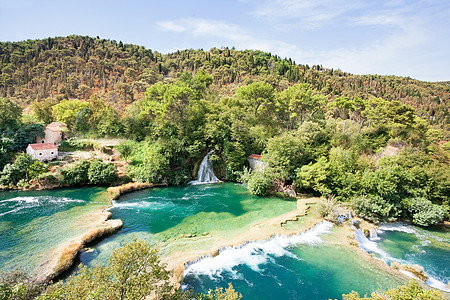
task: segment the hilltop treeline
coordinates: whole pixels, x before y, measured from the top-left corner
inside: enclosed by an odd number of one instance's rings
[[[168,54],[164,54],[139,46],[104,39],[81,36],[70,36],[35,40],[0,43],[0,97],[7,97],[13,99],[23,107],[47,97],[58,101],[71,98],[86,99],[93,95],[102,95],[115,109],[120,109],[137,100],[143,98],[145,90],[151,85],[169,78],[177,78],[185,71],[194,73],[201,68],[213,77],[213,84],[218,93],[232,95],[236,85],[247,84],[257,80],[267,82],[280,92],[294,83],[307,83],[312,89],[331,99],[343,97],[367,99],[373,96],[389,100],[398,100],[415,108],[417,114],[433,124],[445,125],[449,123],[448,105],[450,96],[450,87],[448,83],[429,83],[398,76],[354,75],[338,70],[324,68],[320,65],[301,65],[289,58],[282,58],[270,53],[250,50],[240,51],[227,48],[221,49],[213,48],[208,51],[191,49]]]
[[[180,184],[192,179],[192,170],[210,150],[216,173],[221,179],[246,181],[252,193],[261,195],[289,188],[299,193],[311,193],[346,202],[360,215],[375,222],[408,218],[418,225],[427,226],[449,218],[450,184],[449,160],[450,140],[448,112],[448,86],[443,83],[427,83],[400,77],[370,76],[356,76],[333,70],[297,65],[292,61],[258,51],[237,51],[232,49],[190,50],[164,55],[136,46],[86,37],[72,37],[2,44],[8,51],[2,50],[2,78],[11,83],[1,87],[5,97],[1,98],[0,141],[0,184],[25,184],[19,174],[31,174],[23,165],[29,166],[35,174],[44,172],[45,167],[21,163],[27,159],[15,159],[17,153],[43,129],[42,125],[54,121],[66,122],[72,137],[124,137],[128,140],[116,148],[129,163],[128,174],[130,180],[166,184]],[[247,158],[252,153],[260,153],[267,166],[263,171],[246,172]],[[61,171],[68,179],[80,177],[75,168]],[[29,109],[22,111],[17,102],[25,106],[30,103]],[[99,166],[99,172],[107,167]]]

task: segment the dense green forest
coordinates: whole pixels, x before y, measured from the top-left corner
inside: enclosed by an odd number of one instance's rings
[[[0,99],[2,137],[0,141],[0,183],[4,185],[22,185],[35,177],[67,185],[107,183],[116,178],[114,167],[100,162],[81,162],[48,175],[46,168],[22,156],[14,157],[42,132],[43,125],[55,120],[67,123],[72,137],[124,137],[128,139],[116,148],[129,164],[127,179],[151,183],[180,184],[191,180],[193,168],[203,156],[211,150],[216,173],[221,179],[247,182],[250,192],[260,195],[276,191],[274,186],[289,186],[299,193],[312,193],[348,203],[357,213],[374,222],[389,221],[406,218],[423,227],[449,218],[450,175],[449,168],[449,84],[423,82],[403,77],[350,74],[317,66],[297,65],[294,61],[259,51],[238,51],[233,49],[187,50],[165,55],[137,46],[89,37],[71,36],[13,43],[0,43],[0,60],[1,64]],[[261,171],[249,172],[246,158],[253,153],[261,154],[268,167]],[[62,146],[73,146],[74,139]]]
[[[279,92],[293,83],[307,83],[313,91],[319,92],[328,98],[345,97],[367,99],[372,96],[381,97],[386,100],[398,100],[415,108],[417,114],[435,124],[444,125],[449,123],[448,102],[450,95],[450,86],[448,82],[434,83],[424,82],[405,77],[368,75],[354,75],[338,70],[328,69],[318,65],[311,66],[298,64],[290,58],[281,58],[275,54],[251,50],[239,51],[227,48],[220,49],[214,48],[208,51],[191,49],[168,54],[164,54],[139,46],[97,38],[78,36],[70,36],[18,42],[0,42],[0,97],[10,97],[23,106],[48,97],[57,101],[70,98],[87,99],[92,95],[103,95],[107,102],[116,108],[120,108],[144,97],[145,90],[151,85],[169,78],[177,78],[184,70],[195,74],[201,67],[212,76],[216,95],[233,95],[236,85],[259,81],[268,82]]]

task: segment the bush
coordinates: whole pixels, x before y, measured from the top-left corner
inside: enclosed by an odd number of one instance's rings
[[[385,292],[378,291],[371,294],[371,297],[366,297],[362,298],[357,292],[353,291],[349,294],[342,294],[344,300],[368,300],[372,299],[377,300],[383,300],[387,299],[394,300],[443,300],[445,299],[441,292],[435,290],[431,290],[427,291],[420,287],[416,280],[412,280],[406,284],[393,289],[391,289]]]
[[[24,272],[18,270],[14,270],[9,272],[0,274],[0,299],[5,300],[25,300],[32,299],[40,294],[44,289],[44,284],[40,284],[28,277]]]
[[[347,210],[342,207],[341,206],[336,200],[333,196],[329,196],[326,200],[319,202],[317,207],[318,211],[319,214],[324,218],[333,222],[339,222],[339,217],[343,215],[347,215]]]
[[[442,221],[445,215],[445,211],[443,207],[434,204],[430,201],[424,198],[415,198],[404,201],[403,202],[412,217],[412,222],[417,225],[422,226],[427,226],[434,225]]]
[[[381,197],[374,195],[370,195],[366,196],[360,196],[352,199],[351,203],[356,213],[366,219],[371,221],[375,223],[396,221],[401,214],[401,210],[400,205],[397,205],[390,203]]]
[[[60,177],[61,177],[60,181],[62,184],[73,185],[84,184],[89,182],[88,173],[89,168],[90,166],[90,162],[86,160],[82,160],[78,163],[67,166],[63,169],[60,170]]]
[[[134,150],[138,145],[138,143],[134,141],[128,140],[123,142],[122,142],[118,145],[115,147],[120,154],[121,156],[121,158],[126,159],[130,158]]]
[[[100,160],[101,159],[97,159],[90,162],[90,165],[88,171],[88,179],[90,184],[108,184],[116,181],[118,177],[117,174],[117,168],[115,164],[109,163],[105,163]]]
[[[273,179],[271,175],[269,175],[267,171],[253,171],[250,178],[248,181],[248,187],[250,192],[255,195],[261,196],[265,196],[269,190],[272,186],[272,181]]]

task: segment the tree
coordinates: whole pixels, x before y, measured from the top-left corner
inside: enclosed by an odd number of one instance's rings
[[[239,87],[236,93],[237,97],[245,101],[250,110],[253,110],[255,117],[259,111],[263,109],[270,109],[274,104],[275,91],[271,85],[267,83],[263,82],[255,82],[245,86]]]
[[[134,241],[113,252],[109,259],[109,264],[106,266],[99,266],[92,268],[82,267],[76,276],[71,276],[66,280],[50,286],[38,299],[67,299],[71,300],[80,299],[127,299],[131,300],[138,299],[143,299],[147,296],[152,294],[159,298],[165,299],[176,298],[180,298],[181,293],[169,283],[169,272],[165,270],[165,265],[161,264],[158,255],[158,250],[149,246],[147,242],[134,240]]]
[[[289,130],[294,129],[305,121],[308,115],[311,119],[317,112],[321,110],[326,101],[326,97],[320,94],[312,95],[312,90],[308,84],[304,83],[305,84],[296,84],[281,92],[277,104],[278,108],[282,114],[282,118],[284,118],[286,123],[286,128]]]
[[[22,110],[18,105],[7,98],[0,98],[0,110],[1,114],[0,123],[0,133],[8,130],[15,130],[19,126]]]
[[[265,152],[263,152],[262,160],[267,162],[276,175],[276,178],[282,180],[294,179],[296,175],[295,170],[296,168],[300,168],[301,166],[310,162],[310,157],[308,149],[300,138],[291,132],[287,132],[269,139]]]
[[[310,163],[301,167],[297,174],[297,178],[295,182],[295,185],[298,190],[308,190],[310,189],[321,194],[321,195],[326,196],[330,194],[331,190],[327,186],[327,179],[330,173],[329,170],[329,165],[326,157],[322,157],[314,163]]]
[[[57,121],[65,123],[71,129],[75,123],[77,114],[83,107],[88,107],[88,103],[78,100],[63,100],[53,107],[53,113]]]
[[[362,298],[357,292],[353,291],[349,294],[342,294],[344,300],[383,300],[387,299],[392,300],[443,300],[445,299],[441,292],[434,290],[426,290],[419,286],[416,280],[411,280],[406,284],[393,289],[391,289],[385,292],[379,291],[372,293],[370,297],[366,297]]]
[[[53,99],[45,98],[39,101],[37,100],[32,103],[33,114],[36,118],[36,119],[45,124],[49,124],[50,123],[54,120],[53,111],[52,107],[56,104]]]
[[[21,153],[15,159],[14,163],[5,165],[4,169],[0,174],[0,183],[6,185],[10,184],[15,185],[22,179],[29,180],[29,175],[30,167],[33,163],[33,160],[30,155],[25,153]]]
[[[163,148],[159,143],[155,142],[151,143],[145,142],[136,150],[135,154],[132,158],[132,169],[131,173],[133,177],[137,180],[141,182],[148,182],[153,183],[162,182],[166,177],[169,170],[169,160],[167,156],[163,153]]]
[[[250,192],[251,193],[255,195],[261,196],[265,196],[268,192],[269,190],[272,186],[273,175],[271,175],[269,171],[265,170],[267,171],[256,171],[252,172],[247,184]]]
[[[89,182],[88,173],[89,168],[90,166],[90,162],[86,160],[82,160],[76,164],[72,164],[67,166],[59,171],[61,179],[60,180],[62,184],[74,185],[85,184]]]

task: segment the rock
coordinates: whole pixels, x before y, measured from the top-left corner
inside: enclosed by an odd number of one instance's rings
[[[370,237],[370,230],[368,229],[364,229],[364,234],[366,237]]]

